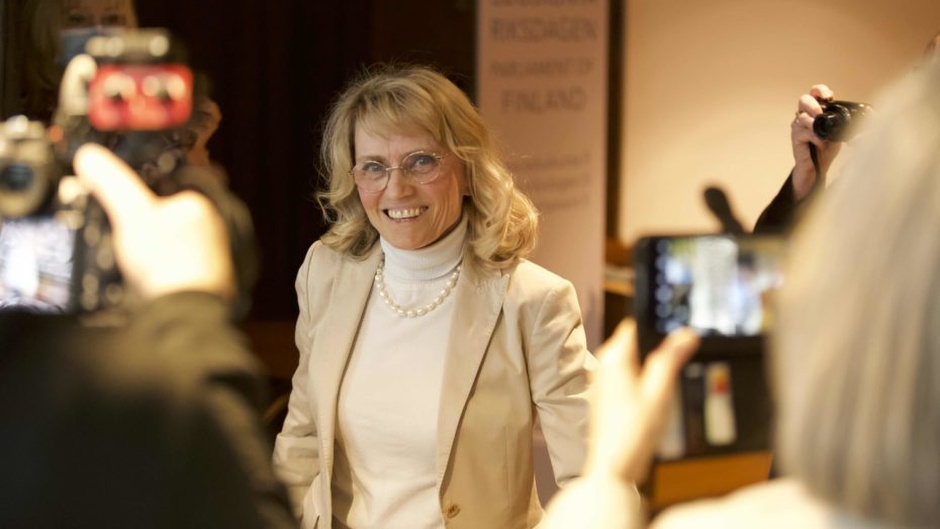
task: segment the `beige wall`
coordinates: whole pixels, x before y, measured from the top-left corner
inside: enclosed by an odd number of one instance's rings
[[[643,233],[713,231],[718,226],[705,207],[700,192],[711,183],[725,188],[742,222],[749,228],[778,189],[792,164],[788,129],[798,97],[815,83],[827,83],[840,98],[869,102],[887,81],[909,69],[929,38],[940,30],[940,0],[626,0],[625,94],[619,234],[626,242]],[[832,169],[833,179],[838,177],[838,166]]]

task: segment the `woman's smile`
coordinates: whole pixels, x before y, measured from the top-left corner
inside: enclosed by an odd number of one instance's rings
[[[384,210],[387,216],[394,220],[403,221],[416,218],[429,208],[425,207],[413,207],[411,208],[397,208],[393,209],[391,208]]]

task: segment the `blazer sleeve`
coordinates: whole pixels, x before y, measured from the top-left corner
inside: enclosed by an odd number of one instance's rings
[[[579,475],[585,459],[589,414],[589,405],[587,399],[587,373],[595,367],[595,359],[588,350],[580,311],[575,290],[570,282],[558,278],[543,298],[532,328],[526,353],[531,396],[547,446],[557,484],[561,486]]]
[[[279,477],[287,486],[295,512],[299,517],[302,512],[304,498],[312,482],[317,475],[319,466],[318,433],[314,403],[309,392],[310,360],[314,329],[309,296],[310,282],[315,251],[320,243],[315,243],[309,250],[297,276],[295,284],[299,307],[299,314],[295,332],[295,340],[299,353],[298,367],[292,378],[292,388],[289,400],[288,411],[280,433],[276,437],[273,455],[274,467]]]

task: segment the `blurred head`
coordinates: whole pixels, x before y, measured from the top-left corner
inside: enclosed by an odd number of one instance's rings
[[[934,230],[940,225],[940,63],[932,62],[888,90],[876,106],[878,113],[866,122],[867,133],[851,154],[842,178],[823,197],[812,214],[801,223],[789,252],[793,258],[780,298],[779,317],[773,343],[773,380],[779,403],[777,442],[783,471],[802,480],[813,493],[845,509],[896,525],[933,526],[940,517],[940,507],[935,496],[940,487],[940,382],[940,239]]]
[[[484,265],[497,268],[513,264],[535,248],[537,213],[529,200],[518,190],[477,110],[463,92],[443,75],[427,67],[383,66],[360,75],[337,100],[327,121],[321,150],[322,164],[330,189],[317,197],[333,227],[322,239],[325,244],[355,257],[363,257],[381,234],[387,238],[394,234],[387,210],[412,205],[432,211],[436,216],[428,229],[416,234],[402,247],[418,247],[435,242],[464,212],[469,218],[469,238],[473,253]],[[408,183],[402,170],[393,171],[383,194],[367,193],[358,189],[351,170],[357,163],[374,158],[389,168],[400,165],[408,153],[425,150],[441,156],[440,175],[428,184]]]
[[[134,28],[138,26],[133,0],[25,0],[22,25],[25,30],[27,49],[24,65],[25,70],[24,83],[25,113],[40,119],[48,119],[55,104],[64,65],[61,60],[63,32],[91,28],[115,27]]]
[[[61,5],[62,29],[70,29],[96,27],[112,27],[133,28],[137,27],[137,18],[132,0],[59,0]]]

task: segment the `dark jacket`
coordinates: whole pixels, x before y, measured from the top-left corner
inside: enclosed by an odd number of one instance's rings
[[[295,527],[286,495],[272,473],[268,441],[260,418],[266,392],[259,368],[241,336],[228,321],[228,306],[209,294],[183,293],[156,299],[134,315],[126,325],[116,328],[89,328],[75,317],[11,313],[0,314],[0,481],[0,527],[138,528]]]

